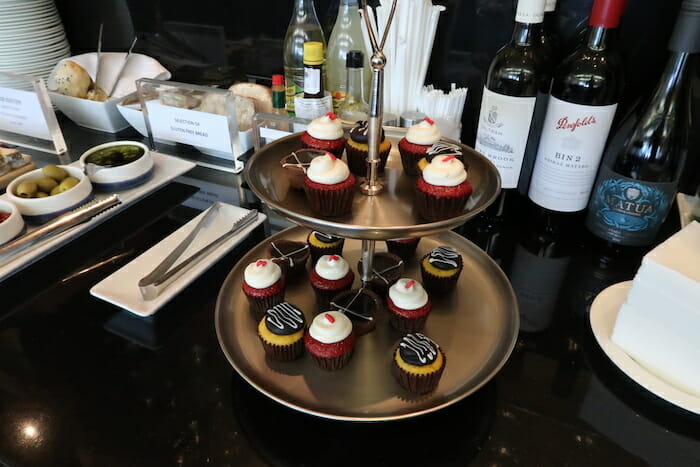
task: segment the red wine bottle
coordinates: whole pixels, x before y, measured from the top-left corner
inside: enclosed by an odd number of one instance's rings
[[[611,144],[603,162],[589,206],[586,225],[590,231],[605,241],[626,246],[645,246],[653,243],[676,195],[678,183],[686,161],[688,132],[690,125],[687,81],[691,54],[700,52],[700,0],[684,0],[669,45],[670,57],[658,85],[641,113],[631,113],[617,130],[623,135],[614,135],[613,141],[622,137],[625,141],[621,149]]]
[[[623,88],[623,70],[621,60],[614,44],[614,30],[618,26],[626,0],[595,0],[589,20],[589,29],[585,43],[562,62],[554,73],[551,92],[528,194],[529,198],[539,206],[551,211],[570,213],[583,211],[586,207],[598,169],[605,144]]]
[[[550,77],[546,69],[545,48],[541,47],[540,40],[545,4],[545,0],[519,0],[516,13],[516,22],[511,40],[498,52],[490,65],[483,94],[476,138],[475,149],[483,154],[496,165],[501,176],[502,188],[509,190],[517,187],[538,92],[549,86]]]

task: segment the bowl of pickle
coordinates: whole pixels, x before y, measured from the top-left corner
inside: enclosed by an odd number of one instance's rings
[[[130,141],[115,141],[96,146],[86,151],[79,159],[84,172],[90,179],[95,189],[101,191],[118,191],[128,189],[143,184],[153,176],[154,170],[154,162],[148,147],[140,142]]]
[[[27,223],[34,224],[42,224],[64,213],[77,208],[91,199],[93,195],[93,187],[88,177],[78,167],[66,166],[48,165],[40,169],[33,170],[14,179],[7,187],[7,199],[15,205]]]
[[[12,203],[4,200],[0,200],[0,245],[1,245],[11,240],[21,233],[24,227],[24,221],[17,207]]]

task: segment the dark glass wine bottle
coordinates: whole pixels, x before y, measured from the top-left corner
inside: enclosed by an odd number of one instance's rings
[[[545,0],[519,0],[516,13],[516,22],[511,40],[497,54],[490,65],[483,94],[476,138],[475,149],[483,154],[496,165],[501,176],[502,188],[508,190],[517,187],[538,91],[547,86],[550,77],[545,73],[545,62],[544,51],[539,42],[544,14]]]
[[[560,58],[560,49],[561,49],[559,36],[557,32],[556,23],[556,0],[546,0],[545,7],[544,17],[539,40],[541,47],[545,50],[544,55],[549,62],[548,66],[552,69],[557,65]]]
[[[551,211],[569,213],[582,212],[586,207],[619,99],[623,89],[623,67],[613,39],[615,29],[619,24],[626,0],[595,0],[589,20],[589,29],[585,43],[559,65],[554,74],[549,102],[528,193],[529,198],[539,206]]]
[[[670,57],[658,85],[641,114],[631,114],[627,117],[632,122],[622,122],[620,131],[631,128],[620,151],[612,150],[606,154],[590,201],[586,224],[589,230],[605,241],[626,246],[647,246],[653,242],[673,202],[677,189],[677,185],[686,161],[689,114],[687,86],[688,65],[692,54],[700,51],[700,0],[685,0],[682,4],[678,19],[669,44]]]

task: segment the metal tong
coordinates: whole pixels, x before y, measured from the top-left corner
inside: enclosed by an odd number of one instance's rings
[[[127,63],[129,59],[135,45],[137,41],[137,37],[134,37],[131,45],[124,59],[121,64],[111,88],[107,95],[108,98],[111,97],[125,69]]]
[[[191,267],[239,231],[257,219],[258,211],[252,210],[241,218],[235,221],[229,230],[202,248],[172,269],[169,269],[181,256],[199,233],[216,215],[221,207],[221,203],[216,202],[199,221],[194,228],[176,248],[151,272],[140,280],[138,284],[143,299],[148,301],[154,299],[167,287]]]
[[[11,260],[14,256],[4,258],[11,253],[16,253],[28,247],[44,237],[57,234],[86,221],[98,214],[111,207],[122,203],[117,194],[108,197],[103,200],[89,203],[73,211],[62,215],[34,230],[1,247],[0,248],[0,266]]]

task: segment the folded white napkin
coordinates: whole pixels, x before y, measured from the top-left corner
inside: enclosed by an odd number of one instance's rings
[[[167,80],[171,77],[171,73],[153,58],[142,54],[132,53],[127,63],[111,98],[120,98],[136,91],[135,80],[142,78],[147,78],[163,80]],[[101,58],[100,76],[97,85],[102,88],[105,92],[109,92],[114,83],[120,67],[127,53],[103,52]],[[56,71],[64,61],[70,60],[84,67],[94,82],[97,69],[97,53],[93,52],[67,58],[58,62],[48,78],[48,89],[56,89],[54,77]]]

